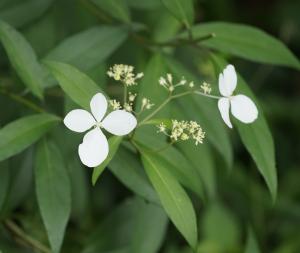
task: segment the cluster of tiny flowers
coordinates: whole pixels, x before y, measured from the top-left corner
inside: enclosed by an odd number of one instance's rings
[[[120,102],[114,99],[113,100],[109,100],[109,104],[113,110],[118,110],[122,108]]]
[[[144,109],[148,110],[151,109],[154,105],[155,104],[151,103],[150,99],[144,97],[142,100],[141,111],[146,110]]]
[[[181,141],[185,141],[191,139],[195,140],[195,145],[198,145],[199,143],[203,143],[203,139],[205,138],[205,133],[197,122],[193,121],[182,121],[172,120],[172,125],[171,134],[168,136],[175,142],[181,140]],[[167,127],[164,123],[161,123],[158,127],[158,131],[167,135],[166,131]]]
[[[125,108],[123,109],[129,112],[133,112],[133,104],[137,95],[135,92],[134,94],[130,92],[128,94],[128,102],[125,102],[123,107]]]
[[[210,84],[209,84],[205,82],[200,86],[204,94],[210,94],[212,90]]]
[[[187,84],[187,80],[183,77],[182,78],[178,83],[174,84],[173,82],[173,78],[171,74],[169,73],[165,76],[167,77],[160,77],[159,80],[159,84],[170,92],[172,92],[174,91],[176,87],[183,86]],[[189,87],[193,88],[195,83],[191,82],[189,83]]]
[[[163,133],[167,134],[166,131],[167,128],[165,124],[164,123],[160,123],[157,127],[158,127],[158,133]]]
[[[112,67],[110,67],[108,73],[107,71],[108,76],[116,80],[116,81],[120,81],[124,83],[127,86],[137,85],[136,80],[141,78],[143,77],[143,73],[140,73],[136,74],[132,71],[134,71],[134,67],[129,65],[120,64],[116,64]]]

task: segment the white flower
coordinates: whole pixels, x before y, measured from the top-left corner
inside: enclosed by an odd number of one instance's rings
[[[221,114],[222,118],[228,127],[232,128],[232,126],[229,115],[229,110],[231,107],[231,112],[233,116],[239,120],[244,123],[252,123],[257,119],[258,115],[258,111],[256,106],[252,100],[248,97],[242,94],[234,95],[233,94],[237,84],[237,76],[233,65],[228,65],[224,70],[219,76],[219,88],[220,92],[223,97],[218,100],[218,107]]]
[[[90,102],[91,113],[82,109],[76,109],[69,112],[64,119],[64,123],[70,130],[81,133],[91,129],[90,131],[86,133],[81,144],[79,145],[78,150],[79,156],[83,164],[89,167],[95,167],[101,164],[106,158],[109,152],[109,147],[107,139],[100,128],[103,128],[110,133],[115,135],[122,136],[131,132],[137,126],[137,120],[132,114],[122,110],[116,110],[110,113],[104,118],[106,113],[108,104],[105,97],[102,93],[98,93],[93,96]]]

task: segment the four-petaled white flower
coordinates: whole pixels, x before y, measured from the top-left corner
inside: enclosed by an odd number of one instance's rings
[[[224,70],[219,76],[219,88],[220,92],[223,97],[218,100],[218,107],[221,114],[222,118],[228,127],[233,128],[230,120],[229,111],[231,108],[231,114],[240,121],[244,123],[252,123],[257,119],[258,115],[258,111],[256,106],[252,100],[248,97],[244,95],[240,94],[236,95],[232,95],[237,85],[237,76],[233,65],[228,65]]]
[[[95,167],[101,164],[106,158],[109,152],[109,147],[107,139],[100,128],[103,128],[110,133],[116,135],[121,136],[126,135],[132,131],[137,125],[137,120],[132,114],[122,110],[116,110],[110,113],[104,118],[106,113],[108,104],[105,97],[102,93],[98,93],[93,96],[90,102],[91,113],[82,109],[76,109],[69,112],[64,119],[64,124],[71,130],[77,132],[84,132],[90,129],[90,131],[86,133],[81,144],[79,145],[78,150],[79,156],[83,164],[89,167]]]

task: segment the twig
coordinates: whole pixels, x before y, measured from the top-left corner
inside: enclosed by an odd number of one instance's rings
[[[135,33],[132,33],[131,36],[134,39],[139,43],[145,45],[143,46],[152,47],[176,47],[184,45],[196,45],[201,42],[215,37],[216,35],[213,33],[208,34],[204,36],[199,37],[194,39],[189,37],[188,39],[184,38],[177,38],[174,40],[172,40],[164,42],[159,42],[153,41],[145,37],[139,35]]]
[[[173,96],[169,96],[164,102],[151,113],[141,121],[139,125],[142,125],[150,119],[162,109],[163,109],[163,107],[171,101],[172,97]]]
[[[193,92],[198,95],[200,95],[211,98],[215,99],[219,99],[222,97],[218,96],[211,95],[198,91]]]
[[[11,220],[8,219],[3,222],[6,228],[13,233],[16,237],[16,241],[20,241],[18,242],[21,243],[20,240],[33,248],[40,251],[40,252],[47,253],[51,253],[51,250],[47,247],[37,240],[31,237],[27,234]]]
[[[13,100],[17,102],[26,106],[32,110],[40,113],[43,112],[45,112],[46,111],[29,100],[26,99],[18,95],[12,93],[4,89],[0,89],[0,93],[7,96]]]
[[[143,125],[150,119],[154,116],[161,110],[162,110],[165,105],[166,105],[172,100],[176,98],[182,97],[191,94],[195,94],[200,95],[211,98],[215,99],[219,99],[222,97],[207,94],[199,91],[191,90],[189,91],[183,92],[175,95],[171,95],[158,107],[150,114],[142,120],[139,124],[139,126]]]

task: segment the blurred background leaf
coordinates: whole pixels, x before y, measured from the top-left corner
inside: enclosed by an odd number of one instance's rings
[[[212,94],[218,95],[217,75],[227,63],[234,64],[239,74],[238,91],[249,95],[259,104],[260,118],[254,125],[242,125],[234,120],[234,130],[227,129],[219,114],[216,101],[197,96],[183,97],[168,104],[150,123],[137,129],[133,140],[156,152],[155,159],[160,160],[176,188],[183,192],[189,207],[189,231],[185,233],[192,244],[197,244],[197,252],[222,253],[266,252],[283,253],[300,253],[299,228],[300,220],[299,159],[300,77],[299,73],[300,35],[299,1],[244,1],[114,0],[1,0],[0,5],[0,138],[0,194],[0,252],[41,252],[24,238],[28,237],[41,245],[45,252],[49,251],[49,231],[44,227],[45,215],[38,207],[49,198],[38,199],[35,193],[37,185],[34,179],[34,166],[40,147],[34,143],[45,137],[55,143],[51,151],[56,181],[48,180],[42,186],[45,196],[60,189],[56,185],[68,189],[61,194],[56,194],[55,201],[66,201],[61,205],[55,205],[49,215],[56,239],[51,242],[57,252],[62,241],[60,252],[76,253],[80,252],[127,253],[132,252],[167,253],[193,253],[191,248],[175,226],[169,225],[165,206],[147,174],[140,155],[125,137],[110,162],[101,168],[101,176],[95,185],[91,185],[92,171],[80,163],[77,150],[83,136],[69,132],[58,120],[71,110],[80,107],[89,108],[89,100],[93,94],[101,90],[109,97],[123,101],[123,87],[105,74],[112,64],[129,64],[134,66],[136,72],[145,72],[138,86],[129,87],[129,92],[138,93],[138,105],[145,96],[157,106],[168,97],[168,92],[159,86],[158,77],[171,73],[175,81],[180,81],[183,76],[198,88],[205,81],[211,84]],[[203,144],[196,146],[190,141],[165,149],[170,143],[167,137],[157,133],[156,125],[164,121],[170,126],[171,119],[196,120],[207,134]],[[45,114],[54,118],[41,126],[39,118]],[[156,109],[138,115],[140,121]],[[269,196],[265,182],[272,194],[274,201]],[[54,215],[64,210],[62,217]],[[50,68],[43,64],[52,61]],[[15,228],[23,233],[18,236]],[[39,115],[31,116],[33,111]]]

